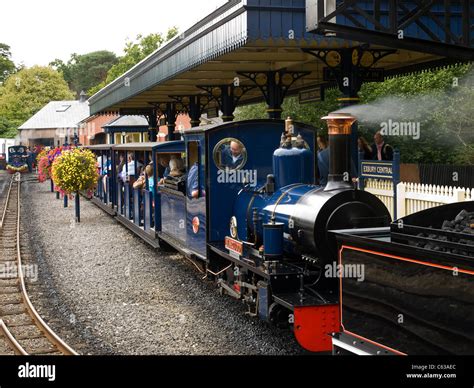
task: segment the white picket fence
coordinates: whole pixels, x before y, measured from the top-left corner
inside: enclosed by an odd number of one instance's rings
[[[429,185],[412,183],[406,183],[402,182],[397,185],[397,219],[422,210],[446,204],[474,200],[474,189],[469,189],[454,187]],[[394,198],[393,183],[387,180],[367,179],[365,182],[365,190],[377,196],[386,206],[394,219]]]

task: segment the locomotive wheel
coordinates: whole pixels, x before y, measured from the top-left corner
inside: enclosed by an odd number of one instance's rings
[[[272,303],[269,308],[269,322],[274,326],[280,328],[287,328],[289,325],[289,314],[290,314],[289,310],[276,303]]]

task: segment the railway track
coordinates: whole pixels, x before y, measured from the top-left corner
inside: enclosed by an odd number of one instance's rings
[[[28,250],[21,242],[20,209],[21,176],[17,174],[12,177],[6,193],[0,221],[0,335],[5,340],[0,349],[0,354],[10,355],[14,354],[21,355],[77,355],[77,353],[56,335],[43,320],[36,311],[29,298],[25,282],[25,277],[33,267]]]

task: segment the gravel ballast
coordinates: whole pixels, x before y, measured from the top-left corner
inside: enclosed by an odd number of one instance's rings
[[[285,355],[302,353],[290,330],[277,329],[244,314],[246,309],[240,302],[219,294],[214,284],[202,279],[202,275],[183,257],[175,253],[164,253],[153,249],[89,201],[81,197],[81,224],[75,224],[73,200],[68,208],[63,208],[63,201],[55,199],[48,182],[42,184],[27,181],[22,184],[22,213],[26,234],[39,267],[39,290],[33,293],[33,302],[54,330],[82,354],[222,355],[243,355],[258,354]]]

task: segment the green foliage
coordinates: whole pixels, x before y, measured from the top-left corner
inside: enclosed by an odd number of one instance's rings
[[[474,77],[472,65],[458,65],[430,71],[389,79],[382,83],[370,83],[364,84],[360,93],[362,103],[373,103],[378,100],[380,109],[384,108],[383,98],[389,98],[399,105],[397,113],[401,120],[409,122],[419,122],[421,127],[421,137],[417,140],[409,137],[395,136],[390,137],[386,140],[401,152],[402,161],[406,163],[472,164],[470,157],[474,143],[474,127],[472,121],[474,114],[474,88]],[[361,125],[370,128],[372,133],[379,129],[371,123],[365,123],[362,120]]]
[[[74,99],[74,95],[69,89],[61,74],[49,67],[35,66],[31,68],[25,68],[7,78],[3,86],[0,87],[0,116],[3,120],[3,127],[5,131],[11,134],[14,128],[16,128],[41,109],[45,105],[51,101],[69,100]]]
[[[239,121],[255,119],[260,119],[267,118],[266,107],[265,103],[258,103],[249,105],[237,107],[234,113],[235,120]]]
[[[105,86],[126,72],[161,46],[165,42],[173,38],[178,34],[178,29],[175,27],[171,27],[168,31],[165,38],[161,33],[153,33],[146,36],[140,35],[137,36],[136,41],[127,41],[124,50],[124,56],[120,57],[117,62],[108,70],[105,80],[95,86],[88,89],[88,94],[93,95]]]
[[[14,63],[11,58],[10,46],[0,42],[0,86],[8,76],[16,71],[16,67]]]
[[[282,118],[291,117],[293,120],[313,125],[320,130],[323,134],[327,133],[327,129],[325,123],[320,119],[329,112],[337,110],[339,107],[337,99],[341,94],[335,89],[330,89],[326,91],[325,101],[315,103],[299,104],[298,97],[289,97],[285,99],[282,108],[283,109]],[[238,107],[235,113],[235,120],[245,120],[267,118],[266,108],[266,104],[262,103],[261,103]]]
[[[17,126],[12,122],[4,117],[0,117],[0,138],[14,138],[17,134]]]
[[[104,81],[110,68],[119,61],[114,53],[107,51],[97,51],[82,55],[72,54],[68,62],[64,63],[61,59],[57,59],[49,64],[61,73],[71,89],[78,95],[79,95],[82,90],[86,91],[99,83]]]

